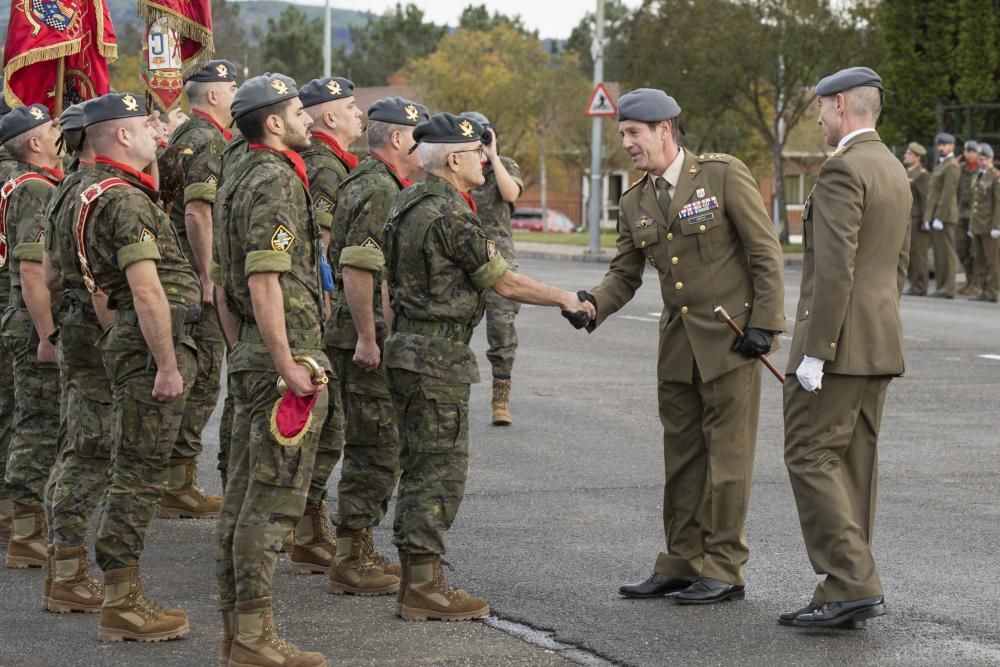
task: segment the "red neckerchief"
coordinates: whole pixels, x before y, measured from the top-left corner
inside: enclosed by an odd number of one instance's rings
[[[52,179],[56,182],[61,182],[64,178],[64,174],[63,170],[56,168],[52,168],[44,167],[43,169],[46,173]]]
[[[158,143],[158,148],[162,149],[166,149],[168,147],[168,143],[162,140],[161,139]]]
[[[370,154],[390,168],[400,182],[404,189],[409,187],[413,184],[410,179],[402,177],[395,166],[377,153],[373,152]]]
[[[226,141],[231,140],[233,136],[232,132],[220,125],[213,117],[206,113],[199,110],[192,110],[193,113],[206,119],[214,125],[221,133]]]
[[[97,155],[95,158],[95,164],[107,165],[119,170],[139,181],[141,185],[151,191],[156,192],[157,188],[155,181],[151,175],[137,170],[131,167],[113,160],[103,155]]]
[[[478,214],[477,208],[475,203],[471,195],[467,192],[460,192],[461,196],[467,203],[474,214]]]
[[[297,152],[290,150],[281,151],[265,145],[253,143],[249,143],[248,146],[250,150],[266,150],[281,154],[288,158],[293,164],[293,170],[304,186],[307,192],[309,192],[309,187],[305,163],[302,157]]]
[[[348,151],[343,149],[335,138],[321,131],[317,131],[312,134],[319,140],[329,147],[332,152],[351,170],[357,167],[360,161],[358,157]]]
[[[978,171],[980,167],[979,166],[977,160],[972,162],[966,162],[966,167],[967,171],[971,172]]]

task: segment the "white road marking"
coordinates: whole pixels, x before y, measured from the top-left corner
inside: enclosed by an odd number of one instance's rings
[[[980,358],[1000,361],[1000,355],[996,354],[979,354],[981,355],[976,355]]]
[[[649,312],[648,314],[649,316],[659,318],[661,315],[661,313],[659,312]]]

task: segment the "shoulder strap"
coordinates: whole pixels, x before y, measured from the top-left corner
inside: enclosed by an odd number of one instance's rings
[[[90,186],[80,194],[82,205],[79,211],[75,229],[75,234],[77,245],[77,252],[84,283],[88,291],[92,294],[97,291],[97,285],[92,272],[86,248],[86,235],[90,214],[97,199],[105,192],[114,187],[131,185],[125,180],[117,177],[112,177]]]
[[[26,182],[33,180],[38,180],[43,182],[51,187],[55,187],[50,180],[40,174],[33,172],[28,172],[9,180],[0,189],[0,268],[6,266],[9,252],[9,247],[7,235],[7,219],[10,197],[18,187]]]

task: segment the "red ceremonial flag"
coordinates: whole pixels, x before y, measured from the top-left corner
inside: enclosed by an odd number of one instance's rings
[[[45,104],[53,114],[72,104],[108,93],[110,83],[107,66],[117,58],[116,38],[106,0],[13,0],[4,55],[4,93],[6,100],[12,107],[24,104]],[[56,97],[60,87],[63,97],[57,106]]]
[[[183,89],[183,77],[201,67],[214,53],[211,13],[211,0],[139,0],[139,15],[146,21],[146,32],[141,65],[141,77],[152,99],[164,110],[168,110],[175,104]]]

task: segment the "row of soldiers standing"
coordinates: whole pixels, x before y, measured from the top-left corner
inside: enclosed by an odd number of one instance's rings
[[[224,489],[215,547],[223,625],[221,665],[324,665],[323,655],[303,652],[277,637],[271,611],[271,582],[278,554],[288,534],[294,533],[293,566],[304,572],[326,572],[329,592],[397,596],[396,613],[407,620],[479,618],[490,611],[487,602],[445,584],[441,568],[445,534],[461,503],[467,466],[469,386],[479,375],[468,341],[486,309],[486,294],[595,315],[577,296],[512,272],[512,247],[486,235],[470,191],[493,189],[492,207],[507,209],[522,187],[516,164],[498,155],[495,133],[481,114],[430,116],[423,105],[397,97],[379,100],[369,108],[366,129],[349,79],[315,79],[301,89],[283,74],[257,76],[237,88],[233,64],[214,60],[185,83],[194,116],[176,131],[162,156],[178,160],[184,177],[176,197],[164,201],[152,174],[162,139],[159,123],[139,97],[114,92],[65,111],[57,127],[42,105],[19,106],[0,121],[0,141],[10,152],[0,214],[12,298],[3,323],[12,354],[16,403],[7,482],[13,505],[8,562],[48,568],[42,601],[49,610],[100,612],[100,639],[158,641],[184,636],[191,630],[183,610],[163,608],[143,594],[139,566],[146,531],[173,470],[176,441],[195,416],[206,421],[217,399],[219,370],[226,355],[228,391],[221,436]],[[177,473],[188,489],[175,514],[204,516],[216,509],[193,480],[194,451]],[[394,535],[400,566],[376,551],[371,531],[384,515],[399,479]],[[343,453],[335,540],[330,533],[325,501],[327,479]],[[91,576],[85,543],[87,524],[100,499],[95,550],[104,585]],[[360,161],[345,149],[366,130],[370,154]],[[57,171],[63,144],[78,156],[70,176]],[[324,311],[324,291],[332,277],[340,288],[328,319]],[[415,185],[407,178],[422,166],[429,178]],[[241,132],[235,139],[225,127],[234,122]]]
[[[904,156],[912,194],[910,260],[908,276],[910,285],[905,294],[913,296],[927,296],[930,270],[927,251],[933,247],[936,290],[931,296],[941,298],[954,298],[957,293],[978,301],[997,302],[1000,295],[1000,184],[1000,173],[994,163],[994,149],[988,144],[970,140],[965,142],[962,156],[957,159],[954,153],[956,140],[950,133],[939,133],[935,139],[936,155],[932,173],[923,166],[927,150],[918,143],[910,143]],[[961,265],[966,278],[964,286],[956,288],[957,265]]]

